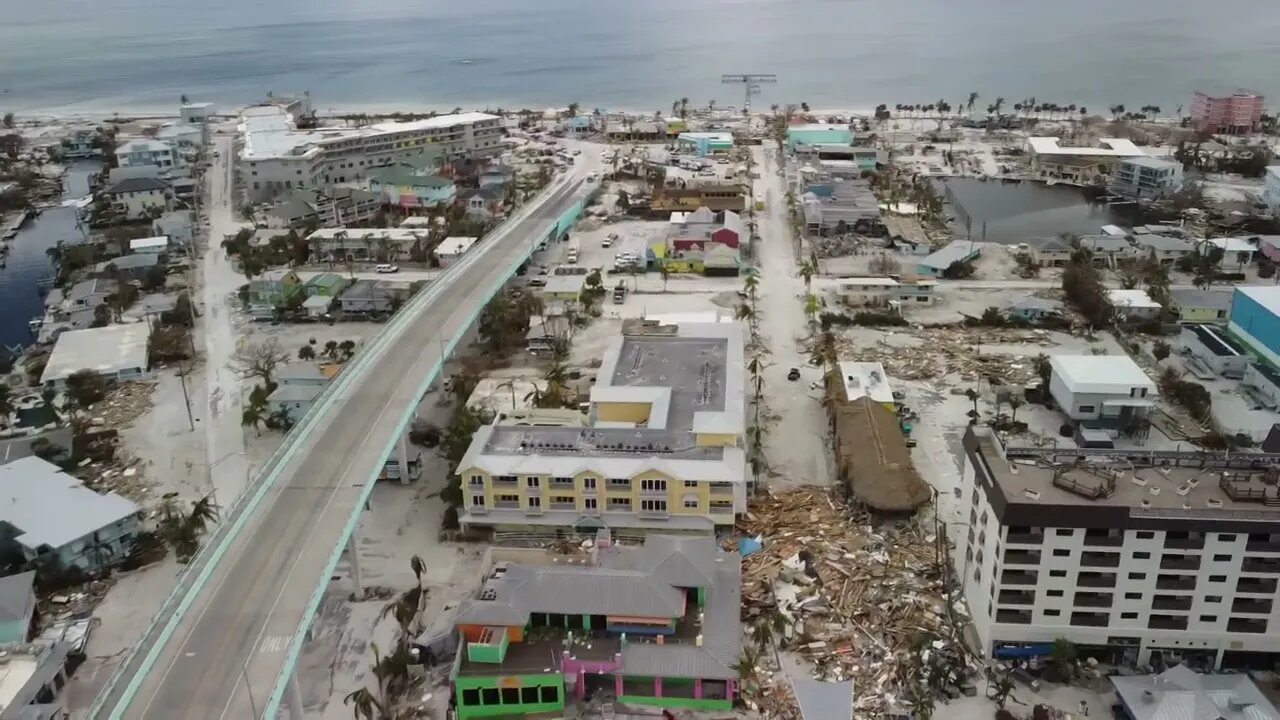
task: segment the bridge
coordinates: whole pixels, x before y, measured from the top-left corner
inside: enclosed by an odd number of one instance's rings
[[[440,372],[443,361],[489,301],[531,254],[541,238],[566,232],[582,209],[593,186],[583,184],[584,163],[553,183],[403,307],[333,382],[241,495],[180,577],[176,589],[99,696],[89,716],[105,720],[275,718],[282,701],[296,720],[301,719],[301,701],[293,669],[323,594],[387,458],[406,433],[417,403]]]

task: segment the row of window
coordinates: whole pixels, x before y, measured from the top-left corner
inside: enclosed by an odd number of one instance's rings
[[[641,500],[640,509],[646,512],[668,512],[668,501],[664,499],[646,499]],[[629,511],[632,507],[632,498],[620,497],[608,497],[606,506],[610,510]],[[511,494],[495,495],[495,502],[501,506],[519,506],[521,501],[520,496]],[[728,500],[711,500],[710,507],[712,512],[724,512],[733,510],[733,502]],[[548,501],[553,505],[576,505],[576,500],[571,496],[552,496]],[[470,506],[480,508],[486,507],[486,497],[481,494],[472,494]],[[542,497],[528,496],[525,500],[527,508],[536,509],[542,507]],[[584,510],[594,510],[598,508],[598,498],[587,497],[582,499]],[[700,509],[700,502],[695,498],[684,498],[683,507],[687,509]]]
[[[668,488],[668,481],[664,479],[642,479],[639,487],[643,491],[665,492]],[[549,481],[549,487],[575,487],[575,479],[571,477],[552,477]],[[629,489],[632,481],[628,478],[608,478],[607,487],[614,489]],[[519,477],[512,475],[495,475],[492,479],[496,485],[512,485],[519,484]],[[472,487],[484,487],[484,475],[473,474],[468,477],[468,485]],[[526,476],[525,486],[531,488],[541,488],[543,478],[538,476]],[[732,489],[733,484],[729,482],[711,482],[706,483],[712,490],[721,491]],[[582,488],[587,489],[597,489],[597,478],[588,476],[582,478]],[[703,483],[696,480],[685,480],[682,486],[686,488],[697,488]]]
[[[541,687],[507,688],[473,688],[463,690],[461,694],[461,704],[465,706],[551,704],[560,702],[560,688],[553,686],[543,686]]]
[[[1151,614],[1147,621],[1147,629],[1186,630],[1189,625],[1189,617],[1184,615]],[[1257,634],[1263,634],[1267,632],[1268,623],[1265,619],[1229,617],[1226,630],[1230,632]],[[1070,617],[1069,624],[1074,626],[1093,627],[1105,627],[1111,624],[1109,614],[1096,612],[1073,612]],[[1005,624],[1032,624],[1033,616],[1032,611],[1000,609],[997,614],[996,621]],[[1218,623],[1218,615],[1201,615],[1198,620],[1205,623]],[[1122,612],[1121,620],[1138,620],[1140,614],[1136,612]],[[1061,617],[1061,611],[1054,609],[1043,610],[1045,617]]]

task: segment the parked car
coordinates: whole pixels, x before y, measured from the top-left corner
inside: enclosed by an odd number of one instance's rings
[[[380,264],[375,267],[375,272],[381,274],[397,273],[400,269],[397,265],[389,264]]]

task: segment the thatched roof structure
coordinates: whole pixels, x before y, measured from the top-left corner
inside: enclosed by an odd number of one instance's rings
[[[848,485],[852,496],[872,509],[887,512],[909,512],[924,504],[931,497],[931,488],[916,471],[896,414],[867,396],[850,403],[845,395],[843,383],[837,375],[827,377],[828,408],[834,426],[835,456],[841,477]]]

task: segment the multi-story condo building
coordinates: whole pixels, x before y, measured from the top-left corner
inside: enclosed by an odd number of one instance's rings
[[[124,143],[116,148],[115,153],[119,167],[155,166],[164,170],[171,170],[183,165],[182,159],[171,144],[157,140],[141,139],[135,139]]]
[[[1258,130],[1264,109],[1264,96],[1244,90],[1237,90],[1231,94],[1222,96],[1212,96],[1203,92],[1195,92],[1190,108],[1190,116],[1192,124],[1196,129],[1221,134],[1247,134]]]
[[[440,116],[417,121],[380,123],[360,128],[326,128],[299,130],[287,109],[276,104],[247,107],[241,114],[240,170],[251,200],[262,201],[296,189],[323,189],[342,184],[365,184],[371,170],[400,161],[439,157],[447,159],[491,156],[501,152],[503,131],[501,117],[477,112]]]
[[[1280,165],[1274,165],[1266,167],[1262,197],[1263,201],[1271,211],[1273,213],[1280,212]]]
[[[1154,652],[1202,658],[1216,666],[1274,662],[1280,638],[1280,603],[1276,603],[1280,567],[1280,456],[1266,454],[1024,448],[1008,446],[986,426],[973,426],[963,438],[962,502],[968,505],[968,530],[955,563],[982,647],[995,655],[1011,645],[1068,639],[1078,644],[1106,648],[1132,662],[1147,663]]]
[[[1142,198],[1154,198],[1180,190],[1183,180],[1182,163],[1168,159],[1147,157],[1122,158],[1117,165],[1111,180],[1111,191],[1124,195]]]
[[[562,716],[567,702],[607,696],[626,704],[727,712],[732,710],[740,676],[736,666],[741,650],[740,601],[740,555],[720,550],[712,536],[691,537],[651,534],[640,547],[615,547],[607,530],[600,530],[590,554],[566,555],[540,550],[493,548],[488,555],[483,583],[475,595],[459,604],[455,629],[458,649],[451,676],[458,717],[464,720],[487,717]]]
[[[743,447],[745,407],[743,333],[738,323],[665,325],[639,319],[624,323],[623,333],[603,356],[586,415],[574,410],[500,414],[493,423],[478,430],[458,468],[465,500],[464,526],[522,530],[536,525],[592,531],[601,527],[636,534],[652,531],[708,533],[733,523],[736,514],[745,510],[748,470]]]

